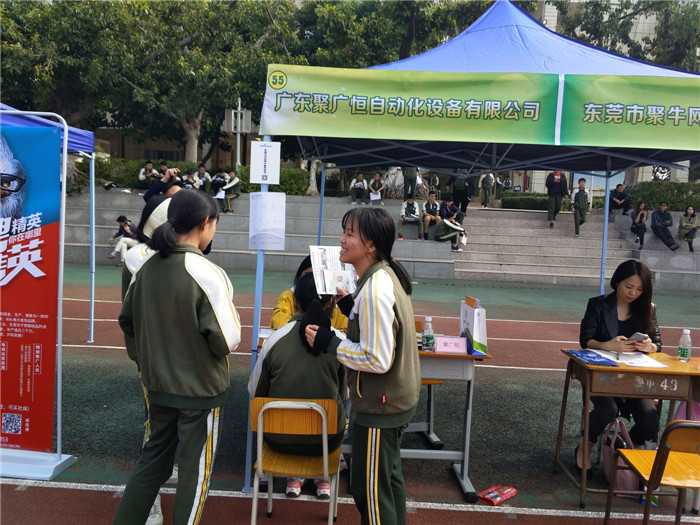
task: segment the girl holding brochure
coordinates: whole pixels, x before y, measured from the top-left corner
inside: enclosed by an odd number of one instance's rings
[[[343,293],[337,305],[349,315],[347,338],[342,341],[327,329],[313,325],[306,326],[305,331],[308,342],[314,349],[336,355],[339,361],[347,367],[353,418],[353,456],[351,478],[351,490],[363,524],[380,523],[386,525],[406,523],[405,487],[401,470],[400,451],[403,432],[415,412],[421,385],[419,361],[412,304],[409,296],[412,290],[410,277],[402,265],[390,256],[396,234],[394,222],[389,214],[381,208],[355,208],[346,213],[342,221],[340,261],[353,265],[360,277],[354,294]]]
[[[615,271],[610,282],[613,292],[605,296],[598,296],[590,299],[580,329],[580,344],[582,348],[605,350],[615,352],[629,352],[638,351],[646,353],[661,351],[661,340],[656,317],[656,307],[652,301],[652,286],[650,269],[644,264],[635,260],[629,260],[620,264]],[[590,416],[589,433],[583,444],[588,444],[589,451],[606,426],[620,413],[632,416],[636,425],[629,431],[634,444],[640,446],[658,434],[659,420],[654,403],[652,399],[629,399],[592,396],[593,409]],[[583,468],[583,446],[578,446],[576,452],[576,460],[578,468]],[[641,341],[630,338],[638,331],[649,335]],[[590,468],[590,452],[586,468]]]

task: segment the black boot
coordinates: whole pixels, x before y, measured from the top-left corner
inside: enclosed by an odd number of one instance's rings
[[[689,250],[690,252],[694,252],[693,243],[693,239],[689,239],[688,242]]]

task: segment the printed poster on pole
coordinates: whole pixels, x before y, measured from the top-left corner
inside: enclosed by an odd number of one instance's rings
[[[0,343],[1,423],[0,444],[2,448],[24,451],[51,452],[53,438],[58,309],[60,212],[60,129],[54,128],[2,127],[0,134],[0,160],[2,176],[2,213],[0,217],[0,292],[2,296],[0,323]]]

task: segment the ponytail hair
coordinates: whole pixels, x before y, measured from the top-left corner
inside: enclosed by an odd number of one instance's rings
[[[167,258],[179,240],[179,234],[186,234],[204,222],[218,219],[219,212],[218,207],[211,197],[199,191],[179,191],[171,198],[168,208],[167,221],[155,229],[148,244],[153,249],[159,251],[162,258]]]
[[[322,350],[318,344],[315,351],[306,341],[305,330],[306,326],[310,325],[316,325],[330,330],[331,326],[330,318],[327,309],[328,306],[334,306],[332,295],[318,295],[313,274],[307,273],[300,277],[295,284],[294,295],[296,302],[300,309],[304,314],[299,327],[299,335],[306,349],[315,356],[319,355]]]
[[[342,228],[345,229],[347,223],[351,223],[358,232],[363,243],[371,241],[375,247],[378,259],[387,262],[394,272],[407,295],[412,294],[412,286],[410,276],[404,267],[395,259],[391,255],[396,233],[394,221],[388,212],[380,208],[363,207],[349,210],[342,219]]]

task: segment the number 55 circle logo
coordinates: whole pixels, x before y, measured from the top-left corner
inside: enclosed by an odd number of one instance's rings
[[[287,78],[286,74],[280,71],[276,71],[269,74],[268,82],[271,88],[276,89],[280,89],[284,88],[287,82]]]

